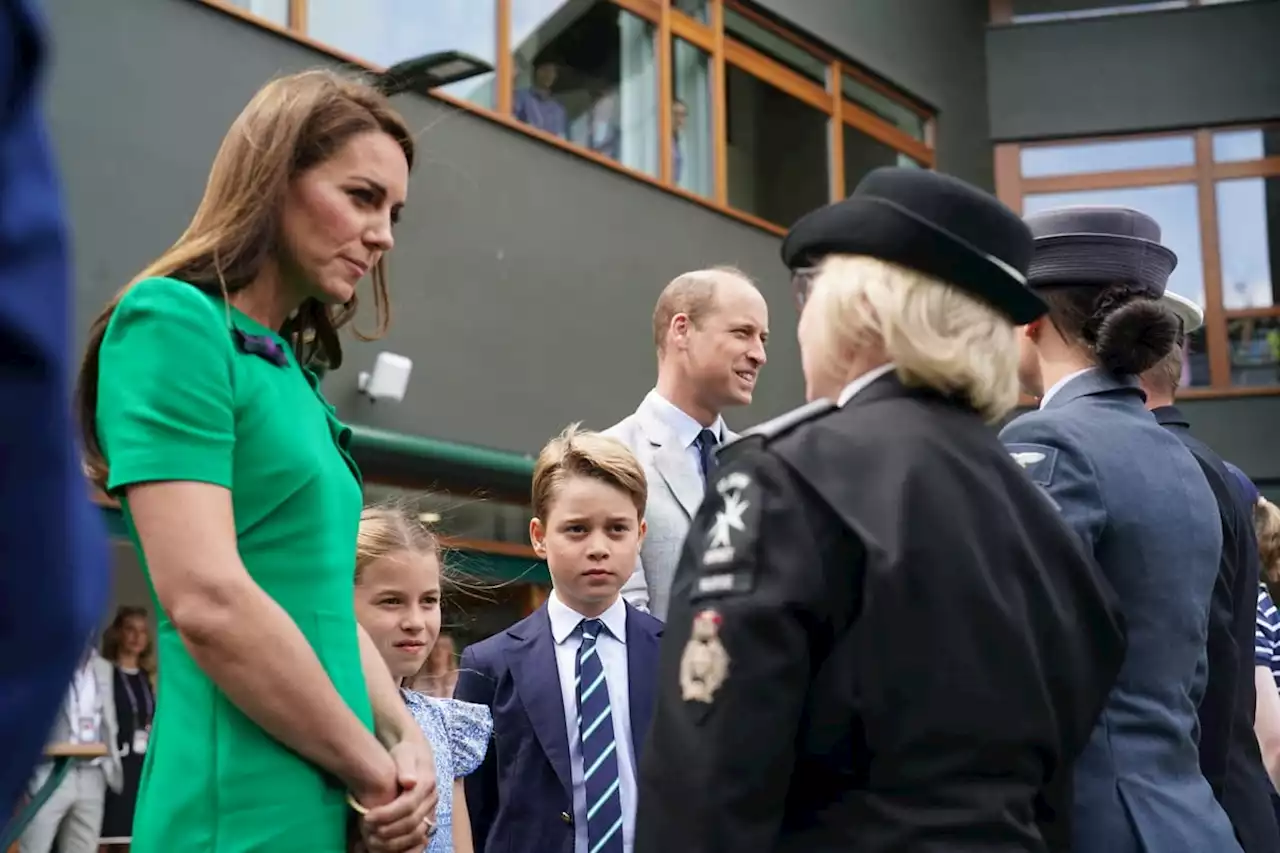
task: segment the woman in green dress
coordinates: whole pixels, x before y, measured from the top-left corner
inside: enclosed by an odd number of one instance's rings
[[[380,331],[389,317],[383,259],[393,244],[392,229],[406,196],[414,142],[405,124],[379,92],[326,71],[281,77],[261,90],[234,123],[215,158],[201,205],[182,237],[117,296],[93,325],[77,392],[87,464],[99,484],[121,499],[127,525],[158,604],[159,702],[147,751],[133,836],[133,853],[340,853],[356,840],[349,831],[355,822],[369,851],[422,850],[434,823],[435,781],[431,751],[403,703],[376,649],[356,626],[351,575],[362,503],[360,475],[348,452],[350,434],[323,399],[312,365],[339,366],[338,331],[355,313],[357,282],[370,276]]]

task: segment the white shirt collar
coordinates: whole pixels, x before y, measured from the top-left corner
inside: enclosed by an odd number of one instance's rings
[[[1094,369],[1090,367],[1078,370],[1063,377],[1047,390],[1041,398],[1039,408],[1043,409],[1053,396],[1059,392],[1064,386],[1072,380]]]
[[[557,644],[562,644],[573,634],[583,619],[588,618],[574,610],[562,601],[554,589],[548,598],[547,606],[553,638]],[[598,617],[615,640],[625,645],[626,641],[626,611],[624,602],[620,595],[608,609]]]
[[[652,406],[659,419],[683,449],[690,447],[704,428],[698,421],[659,394],[656,389],[649,392],[646,399]],[[718,416],[712,425],[706,428],[711,430],[716,437],[718,443],[724,443],[724,424],[722,416]]]
[[[879,378],[893,371],[895,367],[891,362],[872,369],[850,382],[842,391],[837,400],[837,405],[843,407],[857,394]]]

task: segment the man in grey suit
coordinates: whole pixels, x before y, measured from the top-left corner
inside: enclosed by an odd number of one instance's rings
[[[648,478],[647,533],[635,573],[621,591],[627,602],[665,620],[671,583],[689,525],[702,500],[708,472],[715,466],[714,449],[737,436],[727,430],[721,413],[726,407],[750,404],[760,368],[766,363],[765,345],[768,337],[768,310],[764,298],[745,274],[728,266],[684,273],[665,287],[656,305],[653,324],[658,361],[657,383],[634,412],[604,433],[625,443],[638,458]]]
[[[118,747],[118,726],[114,698],[114,666],[89,648],[69,685],[67,695],[54,720],[47,739],[50,744],[81,743],[105,743],[109,755],[92,761],[75,763],[20,837],[18,847],[21,853],[97,853],[107,787],[118,793],[122,789],[123,769]],[[43,785],[52,771],[52,765],[47,762],[37,766],[29,788],[34,793]]]

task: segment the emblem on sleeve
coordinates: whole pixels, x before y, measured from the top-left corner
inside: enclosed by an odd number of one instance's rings
[[[697,613],[694,619],[690,638],[681,656],[679,674],[682,697],[685,701],[694,701],[710,704],[726,678],[729,661],[727,653],[719,637],[722,615],[715,610],[707,609]]]
[[[744,534],[748,533],[745,518],[746,512],[751,505],[746,493],[753,481],[746,473],[736,472],[727,475],[717,482],[716,488],[721,498],[721,507],[717,510],[708,535],[707,548],[703,556],[703,566],[723,565],[732,562],[735,556],[734,533]]]
[[[1008,443],[1006,447],[1012,459],[1026,474],[1033,482],[1042,487],[1047,487],[1052,484],[1058,453],[1056,448],[1046,445],[1027,443]]]

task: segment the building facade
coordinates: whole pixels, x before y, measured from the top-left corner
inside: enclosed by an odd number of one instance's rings
[[[739,429],[803,402],[791,293],[778,254],[780,236],[800,212],[845,195],[868,170],[886,164],[941,169],[990,189],[1018,209],[1092,200],[1136,204],[1157,216],[1181,258],[1175,287],[1205,303],[1208,320],[1188,366],[1188,409],[1200,434],[1280,498],[1280,266],[1280,133],[1280,62],[1266,35],[1280,31],[1280,0],[1121,3],[1111,0],[436,0],[131,0],[124,4],[48,0],[56,47],[48,103],[74,229],[78,295],[76,325],[82,334],[105,300],[178,236],[196,206],[216,147],[253,91],[272,76],[324,65],[378,71],[417,56],[455,51],[487,71],[428,93],[397,95],[397,105],[419,133],[420,155],[391,263],[393,326],[381,342],[348,341],[346,364],[325,378],[325,393],[357,431],[357,449],[372,481],[371,496],[415,492],[481,576],[534,582],[514,608],[536,605],[545,574],[524,545],[529,455],[572,420],[602,429],[630,412],[654,381],[651,311],[659,290],[678,272],[714,264],[735,264],[757,280],[772,309],[773,337],[753,406],[728,416]],[[415,367],[404,402],[375,404],[359,393],[356,377],[383,350],[410,357]]]

